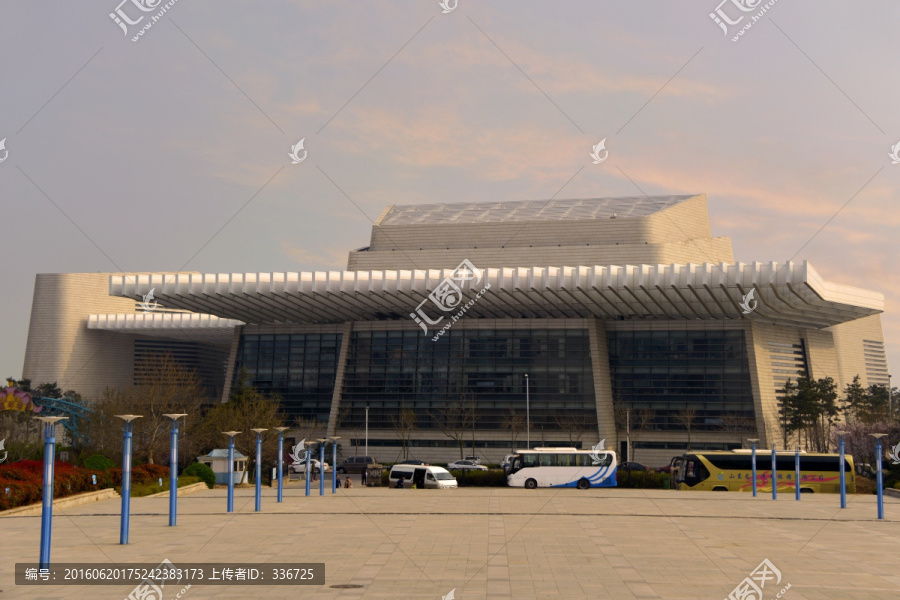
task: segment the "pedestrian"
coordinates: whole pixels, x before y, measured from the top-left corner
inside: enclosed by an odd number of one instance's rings
[[[341,488],[341,479],[339,475],[337,475],[336,478],[336,488]],[[349,477],[348,478],[349,480]]]
[[[361,476],[361,484],[364,486],[368,485],[367,484],[367,469],[363,469]]]
[[[347,489],[348,489],[352,488],[352,480],[350,476],[348,475],[345,480],[345,485],[343,486]]]
[[[404,486],[405,479],[402,475],[399,479],[396,487],[400,489],[405,489],[405,484]]]

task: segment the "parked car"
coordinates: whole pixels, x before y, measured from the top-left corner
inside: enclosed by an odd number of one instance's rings
[[[379,466],[373,457],[369,456],[357,456],[345,459],[337,468],[339,473],[360,473],[367,468],[375,466]]]
[[[427,463],[423,461],[415,459],[409,459],[396,464],[403,465],[416,465],[429,466],[429,463]]]
[[[300,463],[295,463],[291,465],[291,470],[295,473],[305,473],[306,463],[302,462]],[[310,459],[310,469],[314,472],[318,469],[319,463],[318,459]],[[324,466],[325,473],[330,470],[330,465],[325,461]]]
[[[470,460],[459,460],[454,462],[447,465],[447,470],[488,470],[486,466],[479,465]]]
[[[450,489],[458,487],[458,483],[451,473],[441,467],[422,465],[411,465],[397,464],[392,467],[389,477],[389,487],[396,487],[401,477],[404,479],[404,487],[411,488],[413,484],[419,489]]]
[[[624,462],[620,468],[625,470],[644,471],[649,471],[648,467],[640,463],[634,462]]]
[[[476,465],[480,465],[481,461],[480,457],[476,456],[472,455],[474,456],[465,456],[465,460],[471,461],[472,463]]]

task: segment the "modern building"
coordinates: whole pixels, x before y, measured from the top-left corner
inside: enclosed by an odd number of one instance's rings
[[[255,387],[278,396],[289,417],[319,421],[323,431],[361,445],[367,422],[369,454],[384,462],[396,460],[405,444],[414,458],[433,461],[459,458],[461,444],[492,461],[525,444],[591,447],[600,440],[637,460],[657,467],[685,449],[689,435],[693,449],[737,448],[749,437],[759,437],[763,446],[780,440],[777,390],[796,373],[833,377],[841,389],[858,373],[864,384],[888,383],[882,324],[883,295],[823,280],[809,263],[734,263],[730,239],[711,235],[705,195],[403,206],[390,206],[375,220],[369,245],[350,252],[346,271],[281,273],[223,273],[63,274],[37,275],[24,374],[35,382],[58,380],[90,397],[108,386],[132,384],[142,355],[164,351],[199,370],[211,394],[224,401],[242,369]]]

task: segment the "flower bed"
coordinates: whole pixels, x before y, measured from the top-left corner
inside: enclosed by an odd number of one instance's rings
[[[0,465],[0,511],[41,501],[43,482],[43,461],[23,460],[13,463]],[[103,472],[80,468],[63,462],[55,462],[54,494],[56,498],[109,487]],[[92,476],[96,476],[97,483],[94,485]]]

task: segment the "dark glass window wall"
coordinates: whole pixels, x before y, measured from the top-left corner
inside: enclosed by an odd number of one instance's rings
[[[417,429],[441,429],[440,417],[457,406],[474,406],[476,426],[479,430],[510,430],[511,413],[521,418],[518,437],[524,440],[526,405],[525,373],[529,375],[530,405],[532,441],[541,440],[541,432],[579,427],[596,431],[596,410],[587,330],[450,330],[436,343],[418,331],[357,331],[352,336],[343,391],[342,412],[346,411],[341,427],[363,427],[366,405],[370,405],[369,428],[393,428],[403,409],[414,410]]]
[[[235,370],[235,381],[242,367],[246,369],[249,376],[249,383],[265,394],[277,394],[281,399],[281,406],[291,420],[299,417],[327,422],[333,394],[341,339],[341,333],[312,334],[242,335]]]
[[[699,330],[695,331],[608,331],[608,340],[613,396],[617,406],[636,411],[651,410],[654,418],[644,429],[659,430],[685,430],[685,426],[677,417],[689,408],[696,410],[692,431],[719,431],[726,425],[722,419],[727,415],[751,420],[754,415],[748,358],[743,330]]]

